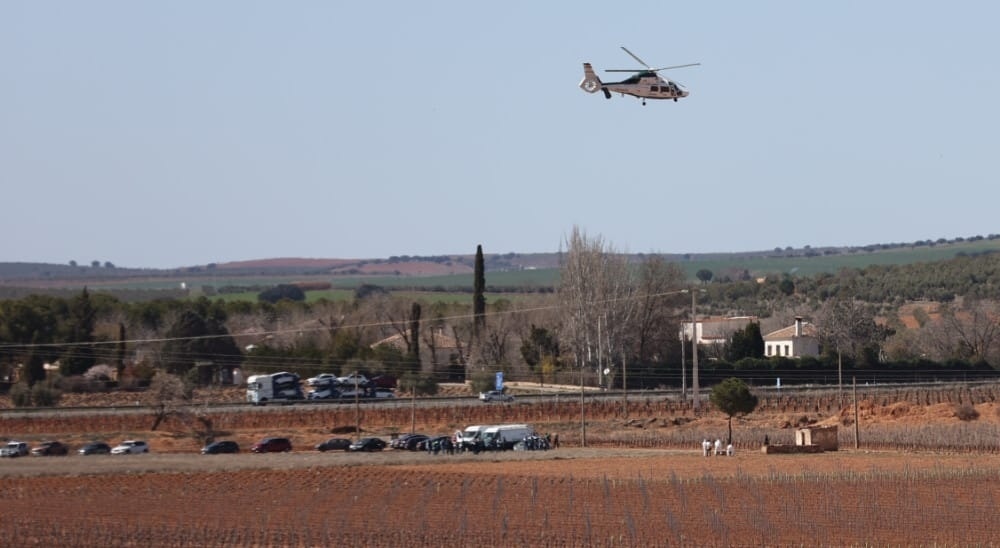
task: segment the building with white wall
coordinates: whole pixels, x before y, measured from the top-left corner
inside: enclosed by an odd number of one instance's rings
[[[763,336],[765,344],[765,357],[784,357],[797,358],[807,356],[819,356],[819,343],[818,330],[813,324],[803,321],[803,317],[796,317],[794,325],[774,331]]]

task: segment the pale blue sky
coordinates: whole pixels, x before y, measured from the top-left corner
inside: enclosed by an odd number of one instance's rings
[[[168,267],[269,257],[375,257],[472,253],[480,243],[487,253],[555,251],[575,224],[628,252],[708,252],[910,241],[996,233],[1000,131],[1000,5],[994,2],[856,1],[664,2],[110,2],[0,1],[0,178],[3,190],[0,261],[110,261],[120,266]],[[591,95],[577,88],[585,60],[599,69],[634,67],[622,44],[654,66],[701,62],[702,66],[669,72],[692,92],[678,103]]]

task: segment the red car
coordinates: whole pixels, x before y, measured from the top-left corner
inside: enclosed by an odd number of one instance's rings
[[[255,453],[282,452],[288,452],[292,450],[292,446],[291,441],[287,438],[271,437],[269,438],[265,438],[253,445],[251,451]]]
[[[58,441],[45,441],[31,450],[31,454],[35,456],[64,456],[68,454],[68,447],[64,444]]]

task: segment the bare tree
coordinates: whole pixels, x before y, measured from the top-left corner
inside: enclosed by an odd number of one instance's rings
[[[155,431],[168,417],[188,414],[187,408],[190,404],[193,393],[193,388],[187,384],[178,376],[161,371],[153,377],[145,397],[147,405],[153,410],[154,419],[151,429]]]
[[[369,299],[372,312],[383,337],[391,335],[399,335],[407,350],[412,350],[411,329],[412,303],[400,298],[396,298],[388,296],[377,296]]]
[[[955,358],[973,361],[984,360],[988,361],[1000,352],[1000,310],[995,302],[977,300],[964,302],[960,307],[942,305],[940,309],[940,319],[928,322],[922,331],[927,335],[927,340],[937,359],[944,360]]]
[[[822,339],[839,354],[845,355],[857,360],[863,360],[865,353],[874,350],[877,355],[877,347],[883,342],[884,338],[874,319],[874,315],[865,304],[854,299],[831,299],[825,303],[819,313],[818,322]]]
[[[635,330],[636,357],[641,362],[659,361],[665,358],[667,351],[677,339],[675,311],[682,305],[681,301],[684,297],[676,292],[676,288],[681,287],[685,279],[685,274],[679,266],[667,262],[659,255],[650,255],[639,265],[637,277],[638,281]]]
[[[575,226],[565,243],[567,248],[561,269],[559,294],[563,313],[564,339],[568,344],[582,376],[587,369],[593,368],[599,380],[607,365],[626,360],[636,313],[636,284],[625,255],[618,253],[600,237],[590,238]]]
[[[607,385],[611,386],[617,375],[622,374],[626,363],[630,359],[632,346],[637,308],[637,285],[634,274],[628,263],[626,254],[619,254],[611,250],[604,258],[602,282],[602,290],[606,297],[601,309],[599,337],[602,345],[599,356],[603,363],[599,365],[599,374],[608,373]]]
[[[571,349],[577,367],[582,372],[595,364],[596,356],[595,345],[597,340],[596,331],[598,314],[596,304],[600,299],[600,278],[601,260],[606,246],[601,238],[590,239],[576,225],[565,242],[567,248],[561,265],[559,293],[564,314],[565,339]]]
[[[453,334],[455,339],[456,351],[455,361],[464,368],[466,379],[471,378],[473,371],[470,370],[474,363],[473,354],[473,341],[475,337],[473,323],[472,321],[459,318],[456,318],[451,321]],[[482,362],[479,363],[480,373],[482,370]]]
[[[429,307],[429,319],[425,320],[426,328],[421,330],[420,338],[429,355],[429,359],[432,372],[436,372],[442,364],[441,360],[438,354],[441,341],[445,334],[446,326],[444,318],[446,314],[446,305],[440,302],[434,302]]]
[[[512,320],[511,316],[512,308],[510,301],[501,298],[493,304],[493,314],[488,325],[484,323],[479,333],[479,355],[483,363],[487,365],[505,365],[509,364],[508,355],[509,347],[512,336]]]

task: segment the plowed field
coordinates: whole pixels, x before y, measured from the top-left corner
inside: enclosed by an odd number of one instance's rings
[[[6,507],[0,515],[0,529],[21,545],[188,546],[312,546],[333,544],[356,546],[574,546],[939,544],[946,545],[990,544],[1000,537],[1000,521],[994,518],[1000,491],[1000,457],[850,452],[809,455],[764,455],[757,452],[706,458],[689,451],[562,449],[543,453],[510,453],[473,456],[438,456],[400,452],[371,455],[327,454],[203,456],[181,455],[14,460],[3,463],[8,473],[0,489]]]
[[[310,445],[357,420],[352,409],[280,409],[211,415],[216,434],[246,446],[265,434],[289,435],[297,448],[289,454],[201,456],[185,422],[169,420],[163,430],[149,431],[150,416],[99,413],[89,416],[2,417],[2,434],[32,442],[54,436],[75,446],[89,439],[149,439],[153,452],[147,455],[5,459],[0,462],[0,528],[8,544],[47,546],[696,546],[995,545],[1000,537],[1000,520],[994,519],[1000,496],[1000,417],[992,390],[950,395],[918,393],[880,396],[861,403],[861,450],[850,444],[853,415],[829,403],[775,399],[734,425],[737,451],[734,457],[703,457],[697,448],[703,437],[724,437],[727,421],[716,412],[697,414],[668,402],[636,401],[625,419],[616,403],[588,406],[587,447],[583,447],[573,404],[370,409],[361,416],[364,433],[382,436],[408,430],[413,419],[418,431],[447,433],[464,423],[529,422],[542,432],[559,432],[563,447],[551,451],[437,455],[392,450],[374,454],[318,453]],[[756,450],[765,433],[775,442],[790,443],[794,426],[805,421],[841,425],[841,451],[820,454],[766,455]],[[974,404],[980,419],[965,423],[954,416],[956,403]]]

